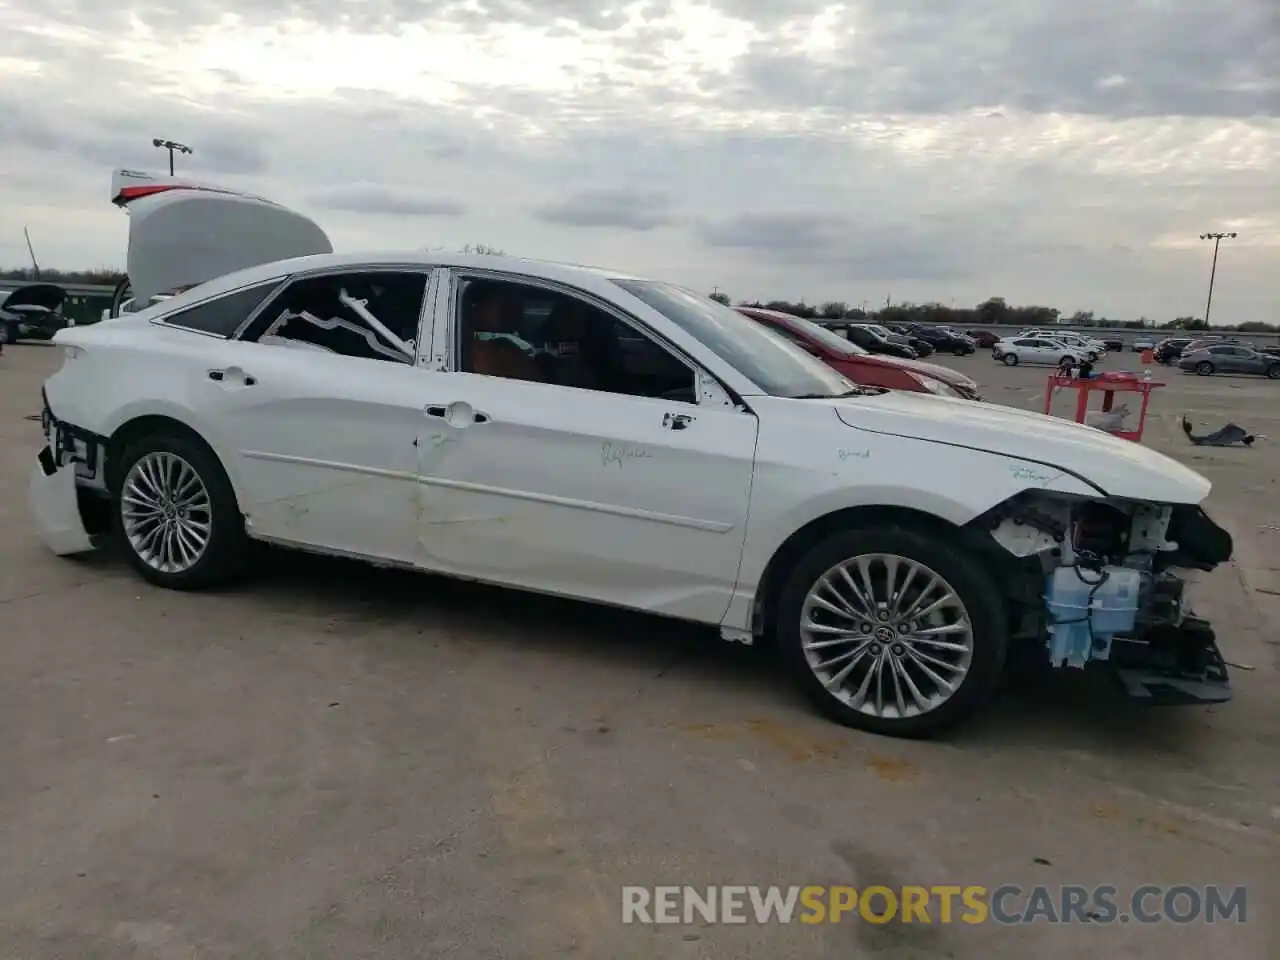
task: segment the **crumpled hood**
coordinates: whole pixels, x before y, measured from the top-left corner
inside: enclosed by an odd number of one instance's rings
[[[0,309],[9,312],[17,312],[21,310],[47,311],[52,312],[61,307],[66,297],[66,291],[58,285],[46,283],[37,283],[18,288],[8,295],[0,305]]]
[[[1085,480],[1110,496],[1166,503],[1200,503],[1212,488],[1209,480],[1172,459],[1134,442],[1117,438],[1100,430],[1058,418],[995,404],[982,404],[904,391],[891,391],[878,395],[835,399],[835,412],[844,423],[858,429],[966,447],[1051,466]]]

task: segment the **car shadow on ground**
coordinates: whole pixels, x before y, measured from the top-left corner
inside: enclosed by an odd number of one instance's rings
[[[418,659],[424,654],[422,645],[373,639],[371,627],[402,629],[409,640],[424,633],[491,645],[636,673],[638,682],[677,673],[681,682],[731,689],[747,715],[776,710],[802,719],[812,712],[791,688],[768,645],[746,646],[723,641],[714,630],[640,613],[403,570],[378,568],[361,562],[273,548],[264,552],[254,577],[223,592],[264,611],[303,610],[330,621],[355,644],[377,644],[380,655]],[[1126,699],[1106,671],[1063,674],[1050,670],[1033,657],[1013,657],[997,698],[968,723],[942,739],[951,746],[980,753],[1028,747],[1062,753],[1084,752],[1149,759],[1154,751],[1174,761],[1197,759],[1205,734],[1199,708],[1167,709],[1144,707]],[[123,560],[109,553],[92,564],[125,566]]]

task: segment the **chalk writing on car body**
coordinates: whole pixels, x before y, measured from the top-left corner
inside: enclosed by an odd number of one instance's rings
[[[601,462],[604,467],[615,465],[620,469],[628,462],[653,459],[652,455],[646,450],[642,448],[615,444],[606,441],[601,446]]]

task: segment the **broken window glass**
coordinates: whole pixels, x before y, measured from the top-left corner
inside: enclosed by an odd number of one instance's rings
[[[426,274],[407,272],[338,273],[301,279],[292,284],[268,305],[255,324],[259,331],[254,339],[261,343],[325,351],[358,358],[413,363],[420,317],[427,280]]]

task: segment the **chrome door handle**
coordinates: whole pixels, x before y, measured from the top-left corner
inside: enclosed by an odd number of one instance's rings
[[[664,416],[662,424],[663,428],[674,430],[681,430],[686,429],[695,418],[686,414],[675,414],[667,412]]]
[[[228,382],[227,377],[229,373],[232,378],[231,382],[237,382],[245,386],[252,386],[256,384],[256,378],[248,374],[236,367],[225,369],[210,369],[207,374],[210,380],[217,382],[224,383]]]
[[[446,420],[457,426],[465,426],[471,424],[484,424],[490,422],[490,417],[486,414],[471,407],[464,400],[444,405],[429,405],[425,407],[425,412],[428,417]]]

